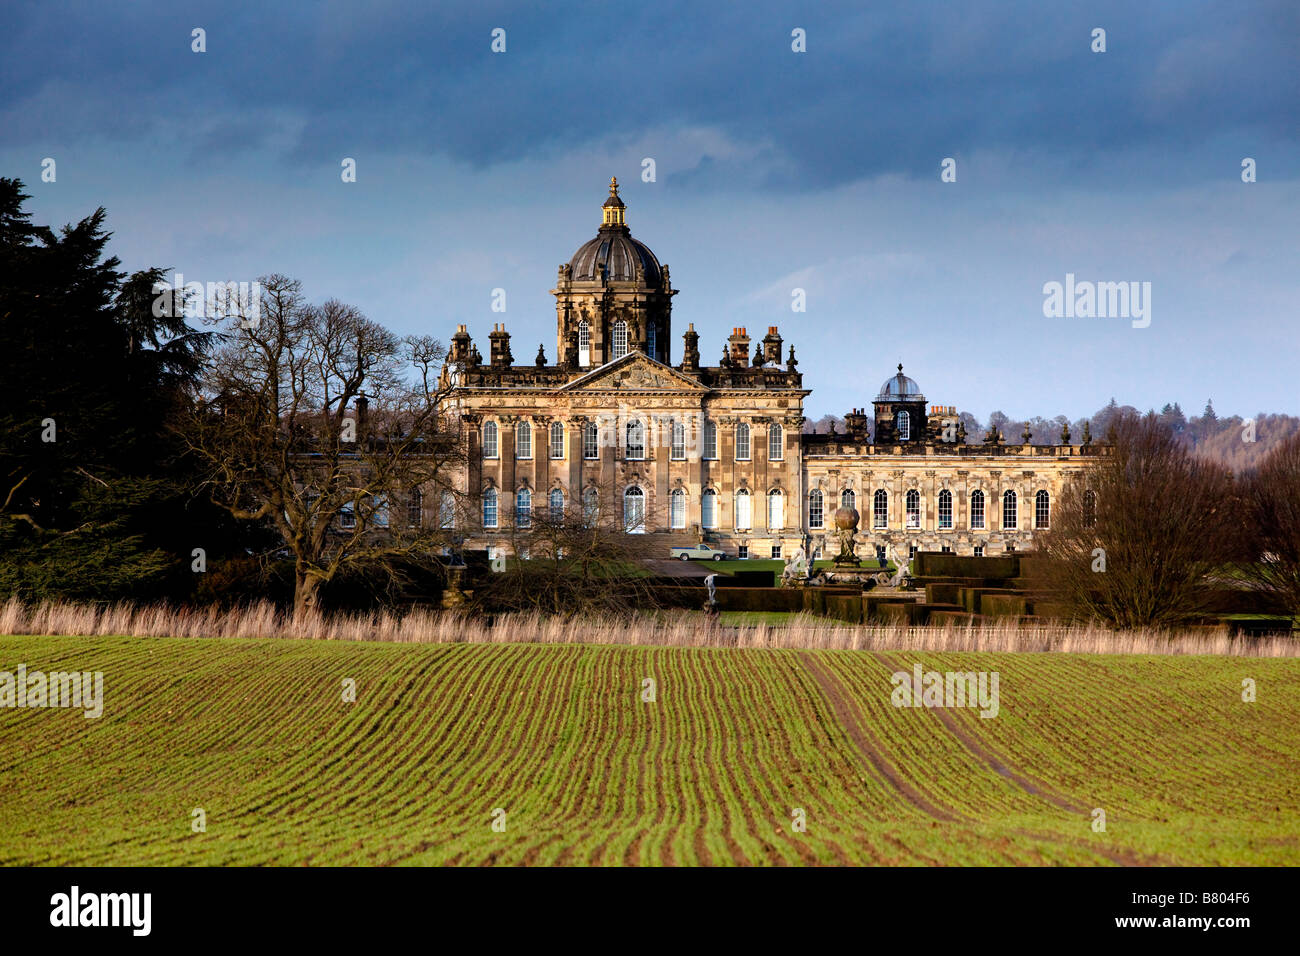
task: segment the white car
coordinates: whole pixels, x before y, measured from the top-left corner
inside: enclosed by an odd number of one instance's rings
[[[670,548],[670,557],[686,561],[694,559],[720,561],[727,557],[725,552],[715,549],[703,543],[683,548]]]

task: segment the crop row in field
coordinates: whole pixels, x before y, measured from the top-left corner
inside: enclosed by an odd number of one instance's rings
[[[225,640],[12,637],[0,639],[0,668],[103,671],[104,715],[91,721],[72,710],[0,709],[0,862],[8,864],[770,864],[1296,863],[1300,858],[1295,780],[1300,778],[1300,662],[1289,659],[765,650],[571,645],[425,645]],[[898,708],[891,703],[890,674],[918,665],[940,671],[998,671],[1001,699],[996,719],[969,708]],[[1245,678],[1256,681],[1257,700],[1241,701]],[[191,829],[194,808],[203,808],[206,831]],[[1092,829],[1096,809],[1106,813],[1106,831]],[[355,701],[346,700],[345,681],[355,682]]]

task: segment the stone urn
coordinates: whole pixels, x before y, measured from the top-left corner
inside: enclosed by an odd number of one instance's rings
[[[833,560],[834,566],[849,566],[856,567],[860,565],[860,560],[856,557],[855,550],[856,544],[855,540],[856,532],[860,519],[859,512],[854,508],[839,507],[834,513],[832,517],[834,529],[841,545],[840,552]]]

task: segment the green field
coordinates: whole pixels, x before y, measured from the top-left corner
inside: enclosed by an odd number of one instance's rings
[[[7,864],[1085,864],[1300,864],[1300,659],[930,654],[524,645],[407,645],[280,641],[0,637],[0,669],[103,671],[104,715],[95,721],[69,710],[0,709],[0,862]],[[1001,711],[990,720],[969,709],[900,709],[890,704],[890,672],[909,669],[916,659],[928,669],[998,671]],[[1241,702],[1242,678],[1257,681],[1258,701]],[[640,699],[645,677],[658,681],[655,703]],[[342,702],[343,679],[356,680],[357,702]],[[206,813],[206,832],[191,832],[191,810]],[[1093,808],[1106,811],[1106,832],[1091,829]],[[806,812],[806,833],[790,825],[796,807]],[[504,833],[491,828],[495,808],[505,810]]]

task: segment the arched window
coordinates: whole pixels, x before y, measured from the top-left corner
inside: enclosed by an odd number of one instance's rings
[[[417,529],[423,526],[423,496],[422,491],[418,486],[412,488],[407,500],[407,524],[409,528]],[[444,498],[451,493],[443,492]]]
[[[649,323],[647,330],[647,343],[648,355],[652,358],[657,358],[657,353],[656,349],[657,343],[656,327],[653,323]]]
[[[671,424],[671,439],[670,458],[677,460],[681,460],[685,458],[685,424],[675,419]]]
[[[752,512],[751,497],[748,490],[742,488],[737,491],[735,497],[734,529],[739,530],[749,530],[752,526]]]
[[[781,425],[772,423],[769,427],[768,436],[769,443],[768,456],[771,461],[783,461],[783,429]]]
[[[563,423],[557,421],[551,423],[549,430],[549,457],[552,459],[562,459],[564,456],[564,427]]]
[[[440,497],[439,508],[439,527],[442,529],[453,529],[455,526],[455,502],[453,494],[449,491],[444,491]]]
[[[717,426],[715,422],[711,421],[706,421],[704,427],[704,441],[703,458],[708,459],[718,459],[718,441]]]
[[[909,412],[905,410],[901,410],[896,415],[896,430],[899,441],[906,441],[910,440],[910,416]]]
[[[620,319],[613,324],[612,333],[612,347],[611,360],[617,359],[627,354],[628,350],[628,338],[627,325],[625,321]]]
[[[1050,526],[1050,497],[1048,491],[1044,490],[1040,490],[1036,493],[1035,500],[1035,506],[1034,527],[1037,529],[1048,529]]]
[[[717,495],[715,491],[711,489],[706,489],[703,494],[702,499],[702,505],[701,522],[703,527],[707,529],[713,529],[717,527]]]
[[[985,497],[984,492],[979,489],[971,493],[970,516],[969,525],[971,529],[985,529]]]
[[[589,527],[594,525],[597,521],[599,516],[599,496],[597,491],[594,487],[589,487],[583,492],[582,501],[584,525]]]
[[[598,458],[599,438],[597,424],[593,421],[587,421],[583,427],[583,458],[589,460]]]
[[[498,456],[498,427],[496,422],[489,421],[483,424],[482,435],[483,458],[488,459],[496,459]]]
[[[824,501],[823,494],[819,489],[814,489],[809,494],[809,528],[820,529],[824,527]]]
[[[515,519],[516,527],[526,529],[531,527],[532,517],[532,498],[531,491],[525,487],[518,491],[516,496]]]
[[[768,493],[768,517],[767,524],[768,530],[782,530],[784,526],[784,496],[780,490],[774,489]]]
[[[1097,500],[1096,493],[1091,490],[1086,490],[1083,495],[1082,503],[1083,507],[1083,521],[1085,527],[1096,527],[1097,511],[1096,504]]]
[[[483,512],[483,527],[488,528],[496,528],[498,524],[498,494],[495,489],[490,488],[483,492],[482,502]]]
[[[911,489],[906,492],[905,499],[906,527],[909,529],[920,529],[920,497],[919,492],[915,489]]]
[[[675,530],[686,528],[686,494],[683,489],[677,488],[670,494],[670,528]]]
[[[887,528],[888,522],[888,493],[883,489],[879,489],[874,493],[873,500],[873,528],[878,529],[882,529]]]
[[[532,426],[530,421],[525,420],[516,423],[516,459],[532,459]]]
[[[940,491],[938,498],[938,527],[941,529],[949,529],[953,528],[953,497],[949,490],[945,489]]]
[[[637,486],[626,489],[624,504],[624,528],[627,533],[645,533],[645,500],[643,491]]]
[[[643,459],[645,455],[645,428],[643,423],[639,421],[631,421],[626,427],[626,459]]]
[[[840,507],[851,509],[856,508],[856,497],[855,492],[851,489],[845,489],[841,492]]]
[[[556,488],[549,493],[549,514],[551,522],[558,523],[563,521],[565,504],[563,490]]]
[[[1017,496],[1015,490],[1006,490],[1003,497],[1002,524],[1002,530],[1016,530],[1018,525],[1017,502]]]
[[[736,449],[735,456],[736,460],[750,460],[750,426],[745,423],[739,423],[736,427]]]
[[[590,327],[587,320],[583,319],[578,324],[578,359],[580,366],[587,367],[591,365],[590,337]]]

